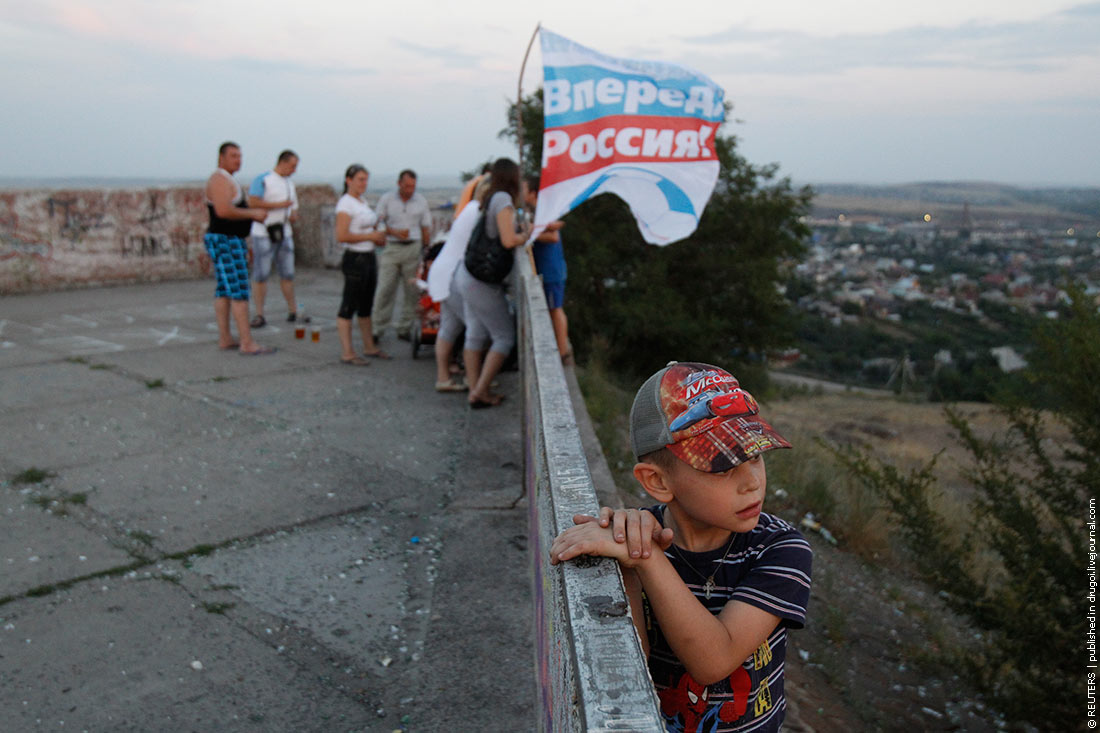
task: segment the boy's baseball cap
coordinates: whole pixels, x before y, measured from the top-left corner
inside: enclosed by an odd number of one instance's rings
[[[716,366],[691,362],[672,362],[646,380],[636,395],[630,414],[631,443],[636,459],[666,446],[678,458],[698,470],[710,473],[726,471],[768,450],[792,447],[785,439],[760,417],[758,404],[730,373]]]

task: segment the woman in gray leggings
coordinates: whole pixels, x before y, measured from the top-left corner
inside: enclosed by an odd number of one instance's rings
[[[515,328],[502,285],[483,282],[474,278],[462,263],[455,274],[454,287],[460,291],[463,303],[466,332],[463,356],[470,389],[468,399],[471,408],[477,409],[500,405],[504,396],[490,392],[490,385],[499,372],[515,343]],[[481,202],[481,208],[486,211],[486,233],[491,237],[500,237],[501,244],[508,249],[523,245],[531,229],[526,223],[517,232],[514,202],[521,196],[521,185],[518,165],[510,159],[500,158],[493,164],[489,188]]]

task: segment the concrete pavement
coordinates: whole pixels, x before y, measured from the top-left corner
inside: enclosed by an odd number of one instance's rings
[[[412,360],[409,345],[391,337],[383,344],[396,358],[359,369],[340,364],[334,318],[343,281],[338,272],[306,269],[298,274],[297,292],[320,331],[320,343],[297,339],[280,317],[284,304],[276,287],[268,294],[269,326],[255,331],[258,342],[281,349],[272,356],[248,357],[218,350],[209,280],[0,297],[0,707],[5,731],[71,730],[210,731],[520,731],[534,728],[534,674],[517,374],[502,374],[501,388],[510,398],[500,409],[469,411],[462,395],[436,393],[430,352]]]

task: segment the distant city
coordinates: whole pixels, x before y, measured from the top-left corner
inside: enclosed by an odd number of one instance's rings
[[[984,184],[917,184],[901,187],[820,186],[815,200],[813,214],[806,222],[813,232],[809,256],[796,270],[819,285],[821,297],[810,306],[841,319],[845,304],[858,304],[867,314],[885,318],[896,317],[890,306],[900,301],[927,300],[934,307],[976,314],[981,301],[1008,302],[1039,312],[1055,306],[1062,283],[1068,279],[1084,282],[1090,294],[1100,293],[1100,189],[1022,189]]]
[[[803,347],[788,356],[802,368],[871,383],[891,375],[912,354],[914,375],[928,377],[963,358],[971,362],[991,357],[1005,374],[1024,367],[1030,319],[1056,318],[1067,297],[1063,286],[1074,281],[1100,303],[1100,189],[1025,189],[987,184],[942,183],[892,187],[817,186],[812,215],[804,221],[813,230],[807,256],[794,267],[795,279],[787,294],[802,313],[837,330],[830,338],[802,333]],[[875,339],[859,338],[860,330],[875,333]],[[816,340],[818,353],[805,344]]]

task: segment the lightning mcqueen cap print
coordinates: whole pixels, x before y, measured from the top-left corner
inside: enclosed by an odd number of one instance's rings
[[[698,470],[710,473],[723,472],[768,450],[791,447],[790,443],[760,417],[758,404],[730,373],[718,367],[702,363],[672,362],[647,380],[638,391],[631,410],[631,442],[636,459],[666,446],[677,457]]]

